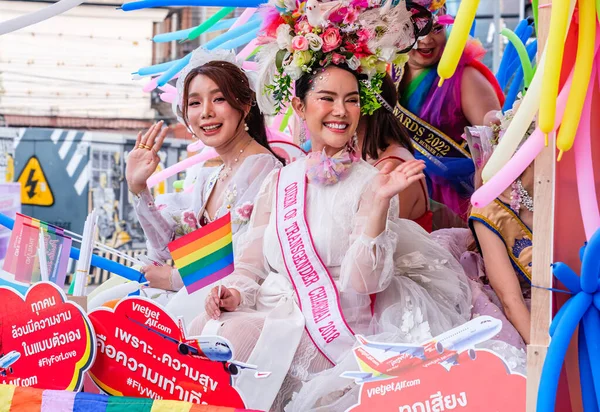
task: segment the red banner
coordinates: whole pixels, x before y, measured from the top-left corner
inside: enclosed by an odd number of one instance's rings
[[[526,411],[526,380],[524,376],[510,373],[503,360],[493,353],[483,350],[460,353],[457,364],[448,370],[441,364],[432,364],[422,363],[420,367],[406,369],[400,376],[389,379],[362,383],[359,404],[347,410],[353,412],[435,412],[452,410],[478,412],[484,411],[493,412],[515,412]]]
[[[76,391],[81,388],[84,372],[89,369],[94,359],[95,337],[90,322],[81,307],[72,302],[67,301],[63,291],[52,283],[40,282],[30,288],[25,297],[12,289],[0,286],[0,383],[21,386],[29,386],[38,388]]]
[[[89,314],[90,319],[96,330],[98,350],[97,358],[90,372],[92,379],[105,393],[121,396],[144,397],[155,399],[178,400],[201,404],[242,408],[244,404],[240,395],[232,385],[233,376],[241,371],[230,360],[233,351],[228,342],[219,337],[186,338],[180,331],[179,325],[161,308],[151,301],[136,297],[121,300],[114,309],[98,308]]]

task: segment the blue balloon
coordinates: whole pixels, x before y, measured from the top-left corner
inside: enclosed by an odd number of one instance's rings
[[[92,254],[91,262],[91,266],[95,266],[133,281],[137,281],[141,283],[146,281],[145,277],[138,271],[108,259]],[[14,225],[14,220],[0,212],[0,225],[7,227],[8,229],[12,230]],[[78,260],[80,255],[80,249],[71,246],[70,257],[75,260]]]
[[[555,409],[556,396],[559,378],[565,355],[575,329],[592,302],[592,295],[585,293],[580,293],[571,298],[570,310],[563,314],[556,328],[544,362],[539,387],[537,399],[537,411],[553,412]]]
[[[235,39],[229,41],[218,46],[219,49],[235,49],[250,42],[257,37],[259,29],[258,28],[250,32]]]
[[[496,76],[501,88],[504,89],[508,81],[507,74],[507,69],[510,64],[516,56],[516,50],[510,41],[503,53],[503,54]],[[517,36],[522,33],[523,29],[528,25],[527,19],[523,19],[518,24],[514,31]]]
[[[595,392],[592,371],[590,363],[589,351],[587,346],[583,324],[579,326],[578,351],[580,378],[581,389],[584,409],[587,412],[598,412],[597,397]]]
[[[568,308],[572,302],[572,300],[567,300],[553,318],[549,328],[549,334],[552,338],[554,334],[556,329],[556,328],[560,322],[563,316],[568,310]]]
[[[122,10],[127,11],[133,11],[147,8],[162,7],[180,7],[195,6],[218,7],[231,7],[256,8],[264,1],[254,0],[143,0],[139,1],[129,2],[122,5]]]
[[[157,86],[163,86],[170,80],[186,66],[189,62],[191,58],[192,54],[191,52],[183,58],[179,60],[174,64],[159,77],[157,81]]]
[[[505,101],[502,110],[504,113],[508,110],[512,109],[513,106],[518,96],[518,95],[522,88],[524,83],[524,74],[523,69],[520,65],[516,72],[511,84],[508,92],[506,95]]]
[[[573,293],[577,293],[581,291],[580,278],[569,266],[561,262],[553,264],[553,268],[552,270],[555,277],[564,284],[567,289]]]
[[[182,59],[177,59],[179,60],[175,60],[151,66],[144,67],[138,70],[139,71],[132,74],[137,74],[141,76],[147,76],[161,73],[168,69],[181,60]]]
[[[598,284],[598,275],[600,272],[600,231],[596,231],[590,240],[588,245],[585,251],[581,269],[581,287],[584,292],[591,293],[596,291]]]
[[[252,22],[249,22],[236,28],[232,29],[221,35],[209,41],[202,46],[208,50],[211,50],[216,48],[221,45],[227,42],[235,39],[246,34],[250,31],[260,28],[261,20],[256,20]],[[222,47],[225,48],[236,48],[234,47]]]
[[[600,312],[592,305],[584,315],[583,320],[583,325],[579,325],[585,330],[585,338],[589,359],[592,376],[593,387],[588,389],[594,394],[600,394]],[[598,399],[596,399],[596,411],[600,406],[598,403]]]
[[[168,33],[159,34],[153,37],[153,41],[157,43],[168,42],[187,39],[188,35],[196,28],[188,28],[190,29],[181,30]],[[238,18],[231,18],[227,19],[221,20],[211,27],[205,33],[228,29],[233,25]],[[255,14],[246,22],[248,23],[256,21],[260,21],[262,18],[259,14]]]

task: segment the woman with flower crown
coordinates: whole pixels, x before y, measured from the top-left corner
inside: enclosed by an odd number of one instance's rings
[[[314,150],[304,159],[300,159],[267,177],[258,195],[248,229],[239,240],[234,273],[223,280],[223,287],[215,287],[205,302],[206,315],[195,320],[190,327],[190,334],[217,334],[230,340],[237,360],[251,364],[271,374],[257,380],[253,373],[241,373],[234,384],[242,393],[248,409],[281,410],[301,384],[351,355],[356,334],[388,333],[395,342],[419,342],[466,322],[470,316],[470,291],[460,265],[415,222],[398,218],[398,193],[422,177],[423,162],[413,161],[379,171],[360,158],[355,147],[355,136],[362,108],[379,105],[370,90],[378,86],[389,62],[395,58],[395,50],[410,46],[413,29],[410,14],[401,4],[393,9],[369,8],[366,1],[356,0],[351,3],[307,3],[305,11],[284,7],[268,11],[260,60],[262,82],[270,92],[259,103],[267,113],[285,104],[295,80],[295,97],[290,101],[295,111],[304,121],[311,134]]]
[[[155,202],[146,185],[147,180],[155,170],[159,160],[157,153],[160,149],[167,132],[166,128],[161,130],[162,122],[157,123],[144,134],[140,133],[137,138],[136,146],[127,159],[126,176],[129,189],[134,196],[134,207],[147,239],[148,256],[155,261],[162,262],[170,259],[168,243],[226,214],[231,213],[234,246],[240,234],[246,230],[258,190],[267,175],[283,165],[270,149],[267,140],[264,118],[257,105],[253,85],[231,51],[209,51],[199,48],[194,52],[190,61],[177,80],[178,97],[173,104],[174,113],[193,135],[207,146],[214,148],[224,163],[219,167],[201,168],[191,192],[162,195]],[[167,293],[181,289],[183,284],[178,271],[170,266],[149,265],[141,268],[151,287]]]

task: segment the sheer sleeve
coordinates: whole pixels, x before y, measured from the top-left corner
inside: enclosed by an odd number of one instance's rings
[[[397,234],[389,228],[390,220],[399,215],[398,197],[396,196],[391,200],[386,228],[377,238],[371,238],[364,233],[374,196],[373,191],[368,187],[363,192],[358,203],[357,211],[354,215],[352,223],[352,230],[350,236],[350,246],[342,262],[340,273],[340,290],[345,290],[350,286],[360,293],[370,294],[379,292],[385,289],[394,275],[394,254],[397,242]]]
[[[276,181],[278,170],[272,170],[263,182],[256,197],[250,220],[245,229],[237,234],[234,243],[234,252],[235,272],[223,279],[224,286],[238,290],[241,296],[241,306],[250,307],[256,305],[256,297],[259,287],[259,282],[269,274],[269,267],[263,252],[263,241],[265,230],[269,222],[274,199],[273,195],[276,188]]]
[[[145,188],[139,195],[134,197],[134,209],[147,239],[146,243],[148,251],[148,255],[150,258],[164,262],[170,258],[170,253],[166,245],[173,239],[175,230],[176,222],[168,215],[163,215],[149,190]]]
[[[171,193],[157,196],[156,201],[147,188],[134,198],[133,206],[146,238],[146,244],[148,251],[148,256],[152,259],[164,262],[172,258],[166,245],[176,238],[194,229],[183,230],[182,213],[187,210],[192,211],[198,207],[195,203],[202,202],[202,188],[207,177],[215,168],[197,168],[195,175],[195,181],[194,190],[189,193],[185,192]]]

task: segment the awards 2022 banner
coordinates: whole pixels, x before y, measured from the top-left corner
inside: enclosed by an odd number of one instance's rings
[[[151,301],[136,296],[121,300],[114,309],[99,308],[89,313],[89,317],[97,333],[98,355],[89,373],[93,380],[103,391],[111,395],[182,401],[228,407],[245,408],[242,396],[234,387],[236,377],[243,373],[254,374],[255,378],[267,377],[268,373],[255,372],[255,366],[235,361],[232,346],[226,339],[216,336],[186,337],[183,324],[174,320],[160,307]]]
[[[77,391],[81,389],[84,374],[90,367],[94,360],[96,344],[94,333],[89,320],[82,308],[73,302],[67,301],[64,292],[53,283],[41,282],[29,288],[25,296],[8,287],[0,287],[0,383],[48,389]]]

